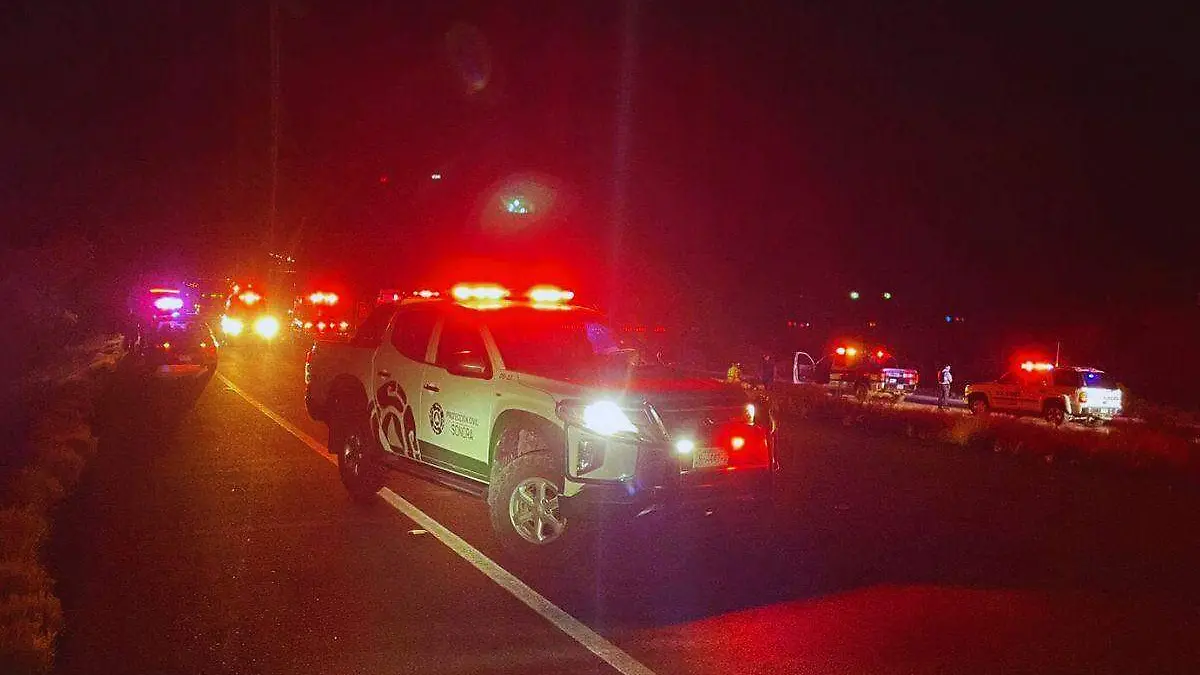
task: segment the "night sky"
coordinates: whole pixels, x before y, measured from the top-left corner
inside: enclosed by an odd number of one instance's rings
[[[451,257],[488,251],[576,260],[585,284],[627,279],[621,290],[656,288],[644,308],[689,318],[737,305],[753,318],[795,313],[808,299],[838,299],[851,287],[871,295],[887,289],[921,316],[1091,312],[1152,305],[1195,305],[1197,296],[1197,148],[1200,95],[1195,11],[1140,5],[1111,10],[1097,6],[997,3],[834,3],[819,9],[796,3],[533,3],[280,0],[282,92],[278,247],[287,247],[321,270],[372,269],[385,276],[425,273]],[[9,0],[0,12],[0,211],[14,245],[33,244],[60,233],[86,233],[115,268],[169,265],[219,272],[265,245],[269,175],[269,4],[262,2]],[[508,185],[545,186],[549,207],[515,225],[495,212]]]

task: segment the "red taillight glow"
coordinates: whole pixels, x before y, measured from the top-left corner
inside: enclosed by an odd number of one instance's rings
[[[746,439],[741,436],[733,436],[730,440],[730,446],[733,451],[739,451],[743,449],[746,444]]]
[[[451,292],[455,300],[464,301],[478,300],[489,301],[497,301],[506,298],[510,293],[508,290],[497,285],[473,285],[462,284],[454,286]]]
[[[568,302],[574,298],[575,292],[548,285],[540,285],[532,288],[528,291],[527,296],[533,303],[557,303]]]

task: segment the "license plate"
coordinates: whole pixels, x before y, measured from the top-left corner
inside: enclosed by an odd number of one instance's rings
[[[729,461],[729,457],[727,452],[720,448],[701,448],[696,450],[692,467],[696,469],[718,467],[723,467],[727,465]]]

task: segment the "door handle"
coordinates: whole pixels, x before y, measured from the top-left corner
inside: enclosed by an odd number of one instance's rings
[[[377,371],[377,376],[381,378],[389,378],[391,375],[390,371],[384,369],[380,369],[382,370]]]
[[[423,388],[428,391],[433,392],[439,392],[440,388],[437,384],[429,382],[423,383]]]

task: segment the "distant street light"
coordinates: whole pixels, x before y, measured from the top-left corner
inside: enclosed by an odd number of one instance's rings
[[[860,293],[856,290],[852,290],[849,294],[850,299],[853,300],[858,300],[860,297]]]
[[[892,293],[890,292],[885,292],[881,295],[884,300],[888,300],[892,299]]]
[[[431,174],[430,178],[432,179],[430,180],[438,181],[442,179],[442,174],[437,172]]]

